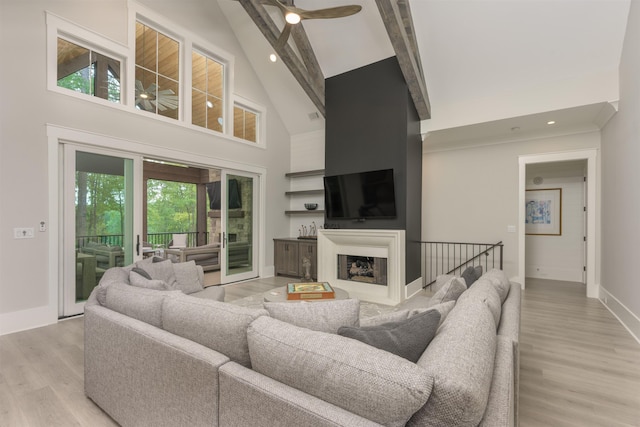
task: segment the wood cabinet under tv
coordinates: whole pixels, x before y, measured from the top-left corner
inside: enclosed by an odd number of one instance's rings
[[[312,239],[278,238],[274,240],[274,258],[275,276],[279,275],[298,278],[299,279],[303,278],[304,273],[303,260],[304,256],[310,259],[311,265],[310,272],[313,280],[317,280],[317,241]]]

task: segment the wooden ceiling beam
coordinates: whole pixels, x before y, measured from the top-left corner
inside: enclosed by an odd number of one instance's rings
[[[321,114],[325,117],[324,77],[303,28],[299,25],[291,32],[303,58],[302,62],[288,43],[280,47],[277,42],[280,35],[280,31],[260,0],[238,0],[242,6],[298,82]]]
[[[408,0],[376,0],[377,5],[408,87],[420,120],[431,119],[431,109],[423,72],[421,66],[421,62]]]

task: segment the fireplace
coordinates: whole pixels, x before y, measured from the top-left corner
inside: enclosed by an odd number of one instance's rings
[[[403,301],[405,297],[405,230],[342,229],[323,229],[318,231],[318,280],[328,282],[333,286],[343,289],[349,293],[350,297],[371,302],[389,305],[395,305]]]
[[[366,256],[337,254],[337,267],[338,271],[337,276],[338,279],[377,285],[387,286],[387,259],[383,258]]]

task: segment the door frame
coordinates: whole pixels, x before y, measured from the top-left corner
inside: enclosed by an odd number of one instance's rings
[[[75,292],[71,295],[70,288],[75,288],[75,259],[66,261],[63,254],[69,254],[70,248],[75,248],[76,236],[76,216],[70,217],[63,214],[70,208],[74,198],[76,166],[76,156],[78,152],[82,152],[131,160],[133,166],[132,170],[131,231],[131,247],[127,248],[126,242],[123,242],[123,249],[131,250],[133,262],[142,259],[141,254],[136,254],[135,250],[136,236],[141,236],[142,232],[142,156],[133,153],[117,152],[109,149],[68,142],[62,145],[64,166],[61,172],[63,185],[61,199],[62,203],[61,212],[63,212],[61,235],[63,243],[63,250],[59,252],[59,262],[62,269],[61,280],[60,284],[62,291],[60,296],[59,317],[67,317],[83,313],[85,301],[77,302]]]
[[[48,307],[45,322],[54,323],[58,317],[59,309],[63,296],[59,291],[63,272],[61,261],[63,246],[62,232],[63,228],[63,205],[62,201],[64,164],[63,159],[64,144],[71,143],[81,146],[109,149],[113,153],[127,153],[158,159],[184,163],[200,167],[243,171],[255,174],[258,181],[258,209],[256,213],[258,224],[257,232],[259,244],[257,250],[258,261],[257,266],[259,277],[265,270],[266,228],[266,188],[267,172],[266,168],[190,152],[183,151],[96,133],[47,124],[46,128],[48,152],[48,220],[49,224],[48,263]]]
[[[582,150],[554,153],[519,156],[518,221],[518,273],[517,279],[524,289],[525,285],[525,232],[524,228],[525,216],[526,165],[530,164],[555,162],[575,160],[587,160],[587,192],[586,205],[587,209],[586,274],[586,296],[592,298],[598,298],[600,285],[596,282],[596,249],[597,245],[596,222],[598,200],[597,195],[597,149]]]
[[[221,238],[221,259],[220,274],[221,284],[224,285],[254,278],[258,275],[260,270],[256,264],[258,258],[254,257],[259,243],[257,230],[260,229],[255,213],[258,206],[259,194],[260,190],[258,185],[259,177],[254,174],[235,170],[222,169],[221,176],[222,216],[221,214],[223,236]],[[229,216],[229,209],[228,202],[229,198],[228,191],[228,180],[229,176],[237,176],[251,179],[253,183],[252,207],[251,205],[253,218],[252,225],[252,240],[251,244],[252,256],[252,269],[247,272],[232,274],[227,274],[228,268],[228,248],[229,242],[227,242],[228,234]]]

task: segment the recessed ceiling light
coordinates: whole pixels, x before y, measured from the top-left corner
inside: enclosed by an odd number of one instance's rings
[[[270,61],[275,63],[277,61],[277,57],[276,54],[272,53],[269,57]]]
[[[556,123],[554,120],[551,120],[547,122],[548,125],[552,125]]]

